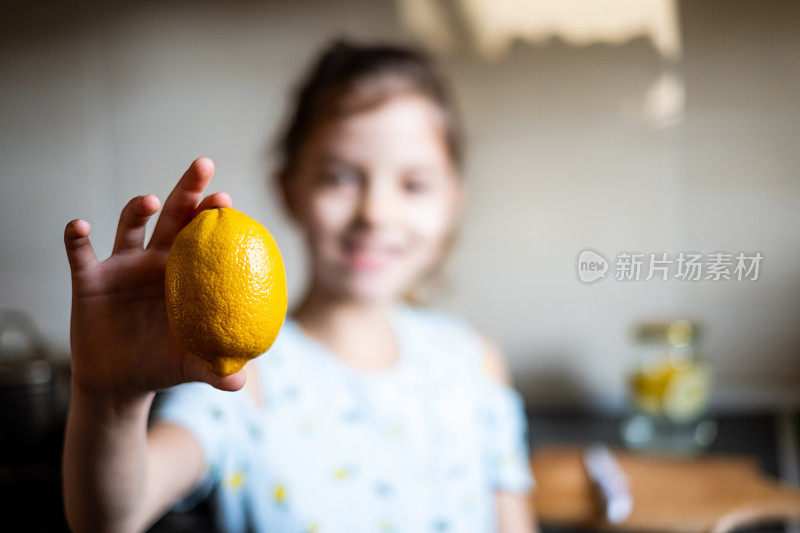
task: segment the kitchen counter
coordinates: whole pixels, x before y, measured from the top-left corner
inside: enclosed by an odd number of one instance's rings
[[[718,432],[716,439],[708,449],[708,453],[747,455],[757,458],[762,471],[777,478],[785,478],[788,470],[800,460],[797,455],[799,436],[797,429],[800,425],[800,418],[797,413],[784,415],[767,412],[745,414],[718,413],[711,417],[717,422]],[[623,414],[606,414],[580,410],[546,409],[528,408],[531,449],[554,444],[589,444],[600,440],[612,447],[623,447],[619,432]],[[787,532],[797,530],[778,525],[744,529],[741,532]],[[587,530],[550,527],[542,527],[543,533],[579,533]],[[796,454],[793,457],[784,457],[786,453]],[[786,427],[790,428],[791,434],[786,433]],[[788,437],[793,442],[785,442]]]

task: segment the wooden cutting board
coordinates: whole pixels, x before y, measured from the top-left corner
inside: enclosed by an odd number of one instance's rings
[[[738,527],[763,522],[800,519],[800,489],[781,484],[761,473],[756,459],[738,456],[708,456],[686,459],[660,457],[624,451],[613,454],[629,478],[634,502],[632,514],[624,523],[612,525],[603,520],[601,507],[582,462],[582,449],[577,447],[549,447],[536,450],[531,459],[531,466],[537,485],[531,496],[539,520],[545,524],[573,526],[610,530],[694,533],[730,531]]]

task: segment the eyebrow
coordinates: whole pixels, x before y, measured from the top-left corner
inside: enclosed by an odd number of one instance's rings
[[[323,154],[319,161],[320,164],[335,164],[347,166],[360,166],[354,163],[332,154]]]
[[[319,158],[318,162],[320,166],[331,165],[338,165],[353,168],[361,173],[364,169],[363,165],[345,159],[330,153],[325,153]],[[436,166],[426,162],[424,163],[413,164],[404,170],[403,174],[427,174],[435,171]]]

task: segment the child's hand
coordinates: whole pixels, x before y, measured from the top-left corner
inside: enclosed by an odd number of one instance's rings
[[[230,197],[222,191],[199,200],[214,171],[213,161],[200,157],[187,170],[167,199],[147,247],[143,248],[146,222],[159,208],[159,199],[152,195],[133,198],[122,210],[112,255],[99,263],[89,240],[90,224],[80,219],[72,220],[65,229],[65,241],[72,277],[71,347],[73,384],[86,392],[128,396],[165,388],[187,381],[203,381],[223,390],[237,390],[245,384],[243,370],[222,379],[211,372],[208,363],[183,351],[173,338],[167,321],[164,296],[165,288],[165,267],[170,246],[178,233],[200,210],[216,207],[230,207]]]

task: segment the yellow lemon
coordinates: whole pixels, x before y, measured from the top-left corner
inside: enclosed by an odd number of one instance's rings
[[[635,402],[641,410],[647,413],[656,415],[661,413],[661,404],[665,390],[675,370],[675,369],[667,358],[658,362],[642,368],[633,374],[632,381]]]
[[[674,421],[679,422],[689,421],[698,417],[705,410],[710,390],[710,381],[708,373],[703,364],[693,364],[692,366],[673,375],[664,393],[663,404],[664,413]]]
[[[676,421],[688,420],[700,413],[705,406],[709,389],[709,379],[704,365],[685,357],[667,357],[660,361],[640,369],[631,376],[634,401],[639,408],[646,413],[654,415],[666,415]]]
[[[171,331],[181,346],[188,352],[209,362],[216,375],[225,376],[240,370],[247,361],[267,351],[277,336],[287,312],[287,292],[284,265],[276,243],[271,234],[255,220],[232,208],[216,208],[202,211],[180,231],[172,245],[167,259],[165,292],[167,315]]]

